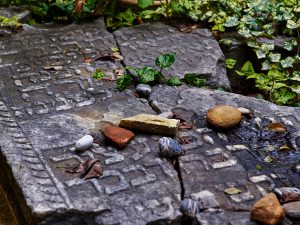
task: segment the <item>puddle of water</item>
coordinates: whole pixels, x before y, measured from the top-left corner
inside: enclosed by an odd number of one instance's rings
[[[19,223],[17,221],[12,209],[6,196],[1,186],[0,187],[0,225],[19,225]]]

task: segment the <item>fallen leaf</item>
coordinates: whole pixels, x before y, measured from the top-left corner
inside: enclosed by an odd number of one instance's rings
[[[81,177],[81,178],[86,179],[95,178],[99,177],[103,175],[103,166],[100,160],[98,159],[89,159],[84,162],[69,170],[66,170],[66,172],[71,173],[80,173]]]
[[[285,145],[281,146],[279,148],[280,151],[288,151],[292,149],[288,146],[286,145]]]
[[[189,123],[185,122],[182,122],[181,124],[180,122],[179,129],[192,129],[193,125]]]
[[[197,24],[191,25],[193,24],[182,24],[184,25],[179,25],[178,28],[181,32],[185,33],[189,33],[193,31],[195,29],[199,28],[199,25]]]
[[[119,52],[119,48],[116,47],[112,47],[110,48],[112,52]]]
[[[104,61],[108,61],[121,60],[119,61],[123,60],[123,56],[119,54],[121,53],[117,52],[111,52],[107,55],[104,55],[99,57],[95,59],[95,61],[97,60]]]
[[[179,143],[183,145],[191,143],[193,140],[193,138],[191,137],[179,137]]]
[[[47,70],[54,70],[58,71],[63,69],[63,66],[45,66],[44,69]]]
[[[233,187],[229,188],[228,188],[224,190],[224,194],[225,193],[229,195],[233,195],[243,193],[243,191],[237,188]]]
[[[287,132],[287,128],[281,123],[274,122],[276,123],[271,123],[268,125],[268,129],[274,132]]]
[[[88,57],[86,58],[84,58],[84,62],[86,63],[90,63],[94,60],[92,58]]]

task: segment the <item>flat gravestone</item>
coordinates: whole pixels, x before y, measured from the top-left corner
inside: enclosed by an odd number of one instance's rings
[[[150,97],[151,104],[161,112],[172,111],[176,116],[192,123],[194,129],[186,130],[181,130],[176,137],[182,144],[187,153],[179,159],[182,180],[185,198],[191,198],[198,201],[201,208],[205,211],[197,217],[201,224],[249,224],[249,212],[254,202],[275,188],[283,186],[300,187],[299,169],[295,169],[300,163],[300,146],[299,142],[300,136],[300,108],[286,107],[281,107],[265,101],[230,93],[193,88],[182,86],[178,88],[163,86],[155,88]],[[230,105],[236,107],[243,107],[253,111],[253,118],[243,116],[241,124],[232,129],[225,132],[208,127],[206,121],[207,110],[216,105]],[[267,129],[269,123],[277,121],[283,124],[288,128],[288,133],[278,133],[272,132]],[[223,191],[232,187],[240,189],[241,193],[230,195]],[[280,150],[282,146],[287,146],[288,150]]]
[[[174,64],[169,68],[163,70],[163,73],[170,77],[171,76],[176,76],[182,78],[188,73],[193,73],[201,75],[204,78],[208,80],[208,84],[213,88],[222,87],[226,89],[230,89],[230,84],[226,75],[225,62],[225,58],[217,42],[213,37],[211,33],[208,29],[196,29],[189,33],[182,33],[176,28],[160,23],[155,23],[153,24],[145,24],[129,28],[123,28],[114,32],[115,37],[124,58],[124,62],[126,66],[142,67],[145,66],[155,66],[155,61],[156,57],[163,53],[174,52],[176,53],[176,59]]]
[[[0,39],[0,94],[1,165],[5,165],[0,172],[1,182],[13,201],[21,224],[134,224],[147,224],[151,222],[168,221],[174,220],[178,215],[178,199],[181,189],[177,174],[172,165],[159,157],[157,146],[157,137],[139,135],[121,152],[112,147],[94,144],[90,150],[80,153],[74,152],[74,144],[82,136],[98,129],[109,123],[116,124],[121,118],[142,113],[154,114],[148,103],[135,97],[132,89],[121,93],[116,90],[114,82],[94,80],[91,76],[97,67],[106,73],[107,78],[114,79],[119,71],[124,69],[119,61],[102,61],[97,59],[106,55],[117,46],[112,35],[106,31],[102,19],[92,23],[54,28],[46,27],[38,28]],[[64,171],[89,158],[99,158],[104,166],[104,174],[98,179],[94,178],[87,180],[81,179],[78,174],[69,174]]]

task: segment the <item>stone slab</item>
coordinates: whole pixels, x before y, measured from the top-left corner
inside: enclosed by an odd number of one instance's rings
[[[182,33],[176,28],[160,23],[155,23],[153,24],[145,24],[129,28],[123,28],[114,32],[117,42],[124,57],[124,62],[126,66],[142,67],[145,66],[155,66],[155,60],[161,53],[176,52],[176,59],[174,64],[169,68],[163,70],[163,73],[169,76],[176,76],[182,78],[187,73],[194,73],[203,75],[203,78],[207,79],[210,86],[215,88],[219,87],[223,87],[226,89],[230,89],[230,84],[226,75],[225,62],[225,58],[217,42],[213,37],[211,33],[208,29],[196,29],[189,33]]]
[[[162,112],[171,111],[178,116],[193,123],[193,129],[180,131],[176,139],[188,142],[182,145],[187,151],[186,155],[179,158],[180,166],[185,198],[191,198],[198,201],[203,210],[214,210],[211,218],[200,224],[233,224],[233,215],[229,217],[228,223],[217,222],[213,218],[228,211],[242,219],[239,224],[250,224],[248,216],[238,216],[243,211],[248,212],[253,204],[262,196],[276,187],[286,186],[299,187],[300,183],[299,176],[294,166],[300,164],[300,148],[298,140],[300,135],[300,108],[286,107],[281,107],[266,101],[225,92],[193,88],[183,86],[175,88],[162,85],[153,89],[150,99],[152,106]],[[243,117],[240,125],[227,131],[222,131],[208,127],[206,121],[206,113],[210,108],[221,104],[247,108],[253,110],[254,118]],[[283,138],[267,132],[266,126],[273,120],[284,124],[290,133]],[[230,187],[238,188],[244,192],[234,195],[226,195],[223,190]],[[285,152],[281,152],[277,149],[283,145],[288,145],[292,150]],[[272,162],[264,161],[267,156],[273,158]],[[262,170],[257,169],[256,165],[262,165]],[[198,218],[206,218],[206,212]]]
[[[107,55],[112,47],[117,47],[113,37],[106,29],[102,20],[85,24],[51,28],[47,27],[38,28],[0,39],[0,95],[0,127],[1,165],[5,165],[0,172],[1,182],[16,203],[20,224],[58,224],[62,225],[73,224],[135,224],[139,225],[159,221],[170,221],[177,218],[181,188],[176,172],[171,164],[160,158],[156,140],[139,135],[123,150],[119,151],[113,147],[94,144],[91,149],[82,153],[74,152],[74,144],[81,136],[101,129],[107,123],[116,124],[121,118],[143,113],[155,114],[147,102],[134,96],[134,92],[130,89],[121,93],[116,89],[114,81],[96,81],[91,77],[96,68],[103,70],[111,80],[116,78],[116,70],[124,69],[119,61],[98,61],[99,56]],[[88,158],[99,158],[104,166],[104,174],[99,179],[81,180],[78,174],[68,174],[65,170]],[[49,70],[47,67],[60,66]],[[86,59],[93,59],[89,64]]]

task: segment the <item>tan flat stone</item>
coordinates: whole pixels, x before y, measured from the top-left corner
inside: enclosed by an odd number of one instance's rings
[[[180,121],[175,119],[168,119],[160,116],[145,114],[142,114],[131,117],[122,119],[120,122],[119,126],[122,127],[129,129],[147,133],[158,134],[169,136],[173,136],[176,135]]]

